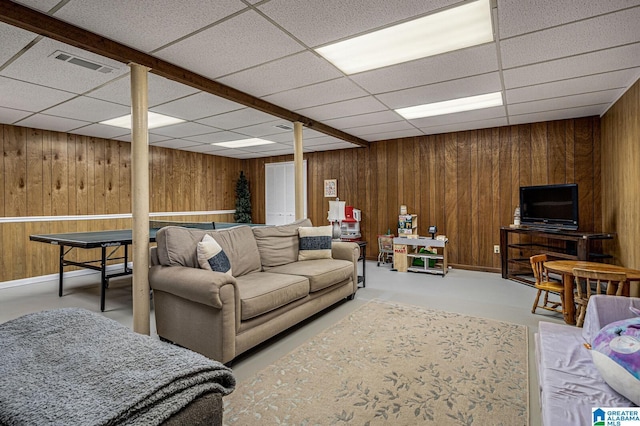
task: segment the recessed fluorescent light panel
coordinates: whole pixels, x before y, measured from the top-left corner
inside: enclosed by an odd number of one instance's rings
[[[148,129],[157,128],[185,122],[185,120],[160,114],[152,112],[148,112]],[[124,116],[100,122],[100,124],[104,124],[128,129],[132,129],[131,118],[131,114],[129,114]]]
[[[212,143],[212,145],[224,147],[229,148],[240,148],[254,146],[271,144],[275,142],[257,138],[251,138],[249,139],[239,140],[224,142],[216,143]]]
[[[501,91],[492,93],[468,97],[421,105],[397,109],[395,111],[406,119],[414,119],[434,116],[486,108],[494,107],[503,105],[502,96]]]
[[[478,0],[417,19],[316,49],[316,51],[345,73],[352,74],[460,49],[493,41],[493,32],[491,18],[490,0]]]

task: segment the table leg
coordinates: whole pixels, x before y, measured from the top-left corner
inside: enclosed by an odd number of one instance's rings
[[[104,312],[105,306],[105,296],[107,284],[108,279],[106,275],[106,246],[103,245],[101,248],[101,291],[100,308],[102,312]]]
[[[576,321],[575,315],[574,288],[574,278],[572,274],[563,274],[564,297],[563,304],[563,314],[565,323],[575,325]]]
[[[63,293],[63,285],[64,263],[64,245],[60,245],[59,267],[59,297],[62,297]]]

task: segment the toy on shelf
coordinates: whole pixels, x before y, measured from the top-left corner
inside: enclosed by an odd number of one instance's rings
[[[355,209],[353,206],[346,206],[345,211],[345,218],[341,224],[341,234],[340,238],[343,240],[352,241],[359,241],[361,238],[360,226],[361,216],[361,212],[359,209]]]

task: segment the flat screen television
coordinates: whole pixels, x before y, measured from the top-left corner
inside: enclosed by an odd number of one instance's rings
[[[562,184],[520,187],[520,198],[521,224],[525,226],[541,227],[555,229],[561,229],[574,230],[578,229],[578,185],[574,183],[572,184]]]

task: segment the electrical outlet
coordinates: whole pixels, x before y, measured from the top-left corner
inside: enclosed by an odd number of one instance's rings
[[[498,245],[494,245],[494,254],[499,254],[500,252],[500,246]]]

